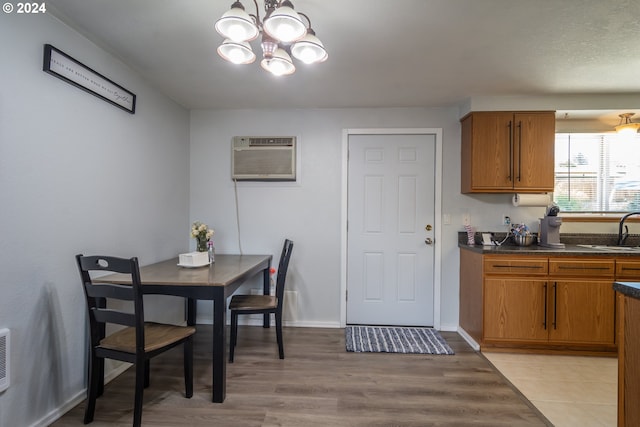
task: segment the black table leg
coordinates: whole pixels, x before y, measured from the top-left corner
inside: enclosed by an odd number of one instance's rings
[[[213,347],[212,376],[213,402],[218,403],[224,402],[226,393],[226,333],[226,300],[223,286],[214,291],[213,310]]]
[[[196,322],[197,308],[197,300],[196,300],[192,298],[187,298],[186,304],[187,314],[187,325],[190,326],[195,326]]]

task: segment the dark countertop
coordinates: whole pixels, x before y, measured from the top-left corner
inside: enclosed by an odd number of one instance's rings
[[[613,287],[614,290],[621,293],[626,296],[632,297],[640,300],[640,282],[614,282]]]
[[[626,257],[633,256],[640,257],[640,250],[631,248],[626,249],[622,248],[618,249],[592,248],[583,247],[573,244],[565,244],[565,248],[553,248],[538,246],[536,243],[529,246],[518,246],[511,244],[504,244],[499,246],[468,245],[465,243],[458,243],[459,248],[469,250],[477,253],[488,254],[509,254],[532,255],[563,255],[586,256],[611,256]]]
[[[544,247],[533,244],[529,246],[516,246],[511,239],[506,239],[505,243],[500,246],[484,246],[480,244],[472,245],[467,245],[467,236],[465,232],[458,232],[458,244],[459,248],[483,254],[510,254],[533,255],[554,255],[630,257],[635,256],[640,257],[640,247],[616,247],[617,235],[584,233],[576,234],[571,233],[561,234],[560,241],[565,244],[565,248],[556,248]],[[626,241],[630,245],[640,245],[640,240],[637,235],[633,235]],[[503,241],[507,233],[492,233],[497,241]],[[475,243],[482,243],[481,233],[475,233]],[[579,246],[582,245],[591,245],[600,246],[594,248]],[[606,248],[602,246],[609,246],[612,248]]]

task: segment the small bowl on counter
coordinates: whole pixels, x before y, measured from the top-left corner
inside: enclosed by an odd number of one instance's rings
[[[513,235],[512,238],[513,242],[518,246],[529,246],[536,242],[537,239],[535,235],[531,234],[527,235]]]

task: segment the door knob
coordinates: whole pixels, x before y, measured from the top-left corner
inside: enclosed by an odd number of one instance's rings
[[[431,238],[426,238],[425,240],[425,244],[430,245],[434,244],[433,243],[433,239]]]

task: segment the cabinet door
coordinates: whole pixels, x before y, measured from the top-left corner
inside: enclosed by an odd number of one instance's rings
[[[513,189],[513,114],[509,112],[480,112],[473,113],[465,118],[462,123],[462,192],[468,192]]]
[[[546,312],[547,306],[547,283],[543,280],[531,280],[527,278],[520,277],[516,278],[485,278],[484,291],[484,339],[489,340],[547,341],[548,337]]]
[[[555,164],[554,160],[555,146],[555,112],[533,112],[531,113],[514,113],[514,126],[513,147],[514,158],[513,185],[515,190],[525,190],[554,191],[554,170]]]
[[[612,288],[612,282],[605,280],[596,281],[568,280],[549,281],[550,290],[549,301],[549,341],[556,341],[592,344],[615,344],[615,292]]]

